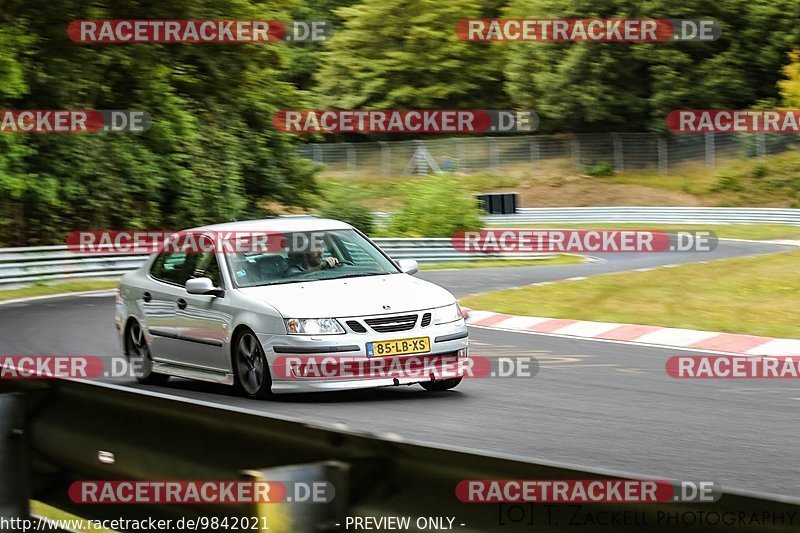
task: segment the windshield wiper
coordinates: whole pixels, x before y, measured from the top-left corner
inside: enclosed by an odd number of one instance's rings
[[[363,277],[372,276],[387,275],[392,273],[389,272],[384,272],[380,273],[373,273],[351,274],[342,276],[338,276],[331,278],[324,278],[331,280],[349,278]]]
[[[331,280],[371,276],[388,275],[393,273],[390,272],[384,272],[380,273],[349,274],[341,276],[320,278],[316,278],[294,279],[277,282],[265,283],[254,285],[250,285],[241,288],[256,287],[271,286],[287,284]]]
[[[254,287],[271,286],[287,284],[295,283],[299,283],[313,281],[318,281],[318,279],[295,279],[293,280],[284,280],[277,282],[266,283],[254,285],[246,286],[249,287]]]

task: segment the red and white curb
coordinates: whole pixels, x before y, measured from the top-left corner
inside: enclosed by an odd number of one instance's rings
[[[800,356],[800,339],[786,339],[655,326],[573,320],[526,316],[518,316],[479,310],[466,310],[468,325],[494,329],[547,334],[561,336],[691,349],[747,355],[782,356]]]

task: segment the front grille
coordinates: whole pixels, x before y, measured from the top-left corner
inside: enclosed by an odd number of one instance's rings
[[[366,333],[367,331],[365,327],[359,322],[355,320],[348,320],[346,323],[351,330],[357,333]]]
[[[432,316],[431,313],[425,313],[422,318],[420,323],[421,327],[426,327],[430,325]]]
[[[365,321],[373,330],[382,333],[406,331],[414,328],[417,318],[416,314],[407,315],[367,319]]]

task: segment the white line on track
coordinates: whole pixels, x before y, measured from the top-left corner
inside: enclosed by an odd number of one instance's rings
[[[33,302],[51,299],[59,299],[69,297],[96,297],[111,296],[116,293],[116,289],[102,289],[104,290],[64,293],[56,294],[22,298],[0,301],[0,306],[21,303]]]

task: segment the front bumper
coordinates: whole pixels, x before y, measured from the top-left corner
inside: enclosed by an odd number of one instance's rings
[[[468,358],[468,332],[464,319],[453,323],[415,328],[407,331],[388,333],[347,333],[339,335],[313,336],[297,335],[259,336],[272,370],[272,391],[276,393],[349,390],[413,384],[432,380],[425,367],[413,367],[419,370],[394,377],[353,376],[347,373],[328,377],[304,376],[288,371],[276,371],[276,360],[281,367],[286,358],[324,360],[330,362],[332,358],[349,361],[356,364],[360,362],[378,364],[375,357],[368,357],[366,345],[370,342],[426,337],[430,339],[430,352],[391,357],[400,363],[415,358],[419,360],[444,355],[451,355],[447,361],[453,361],[456,357],[460,360]]]

